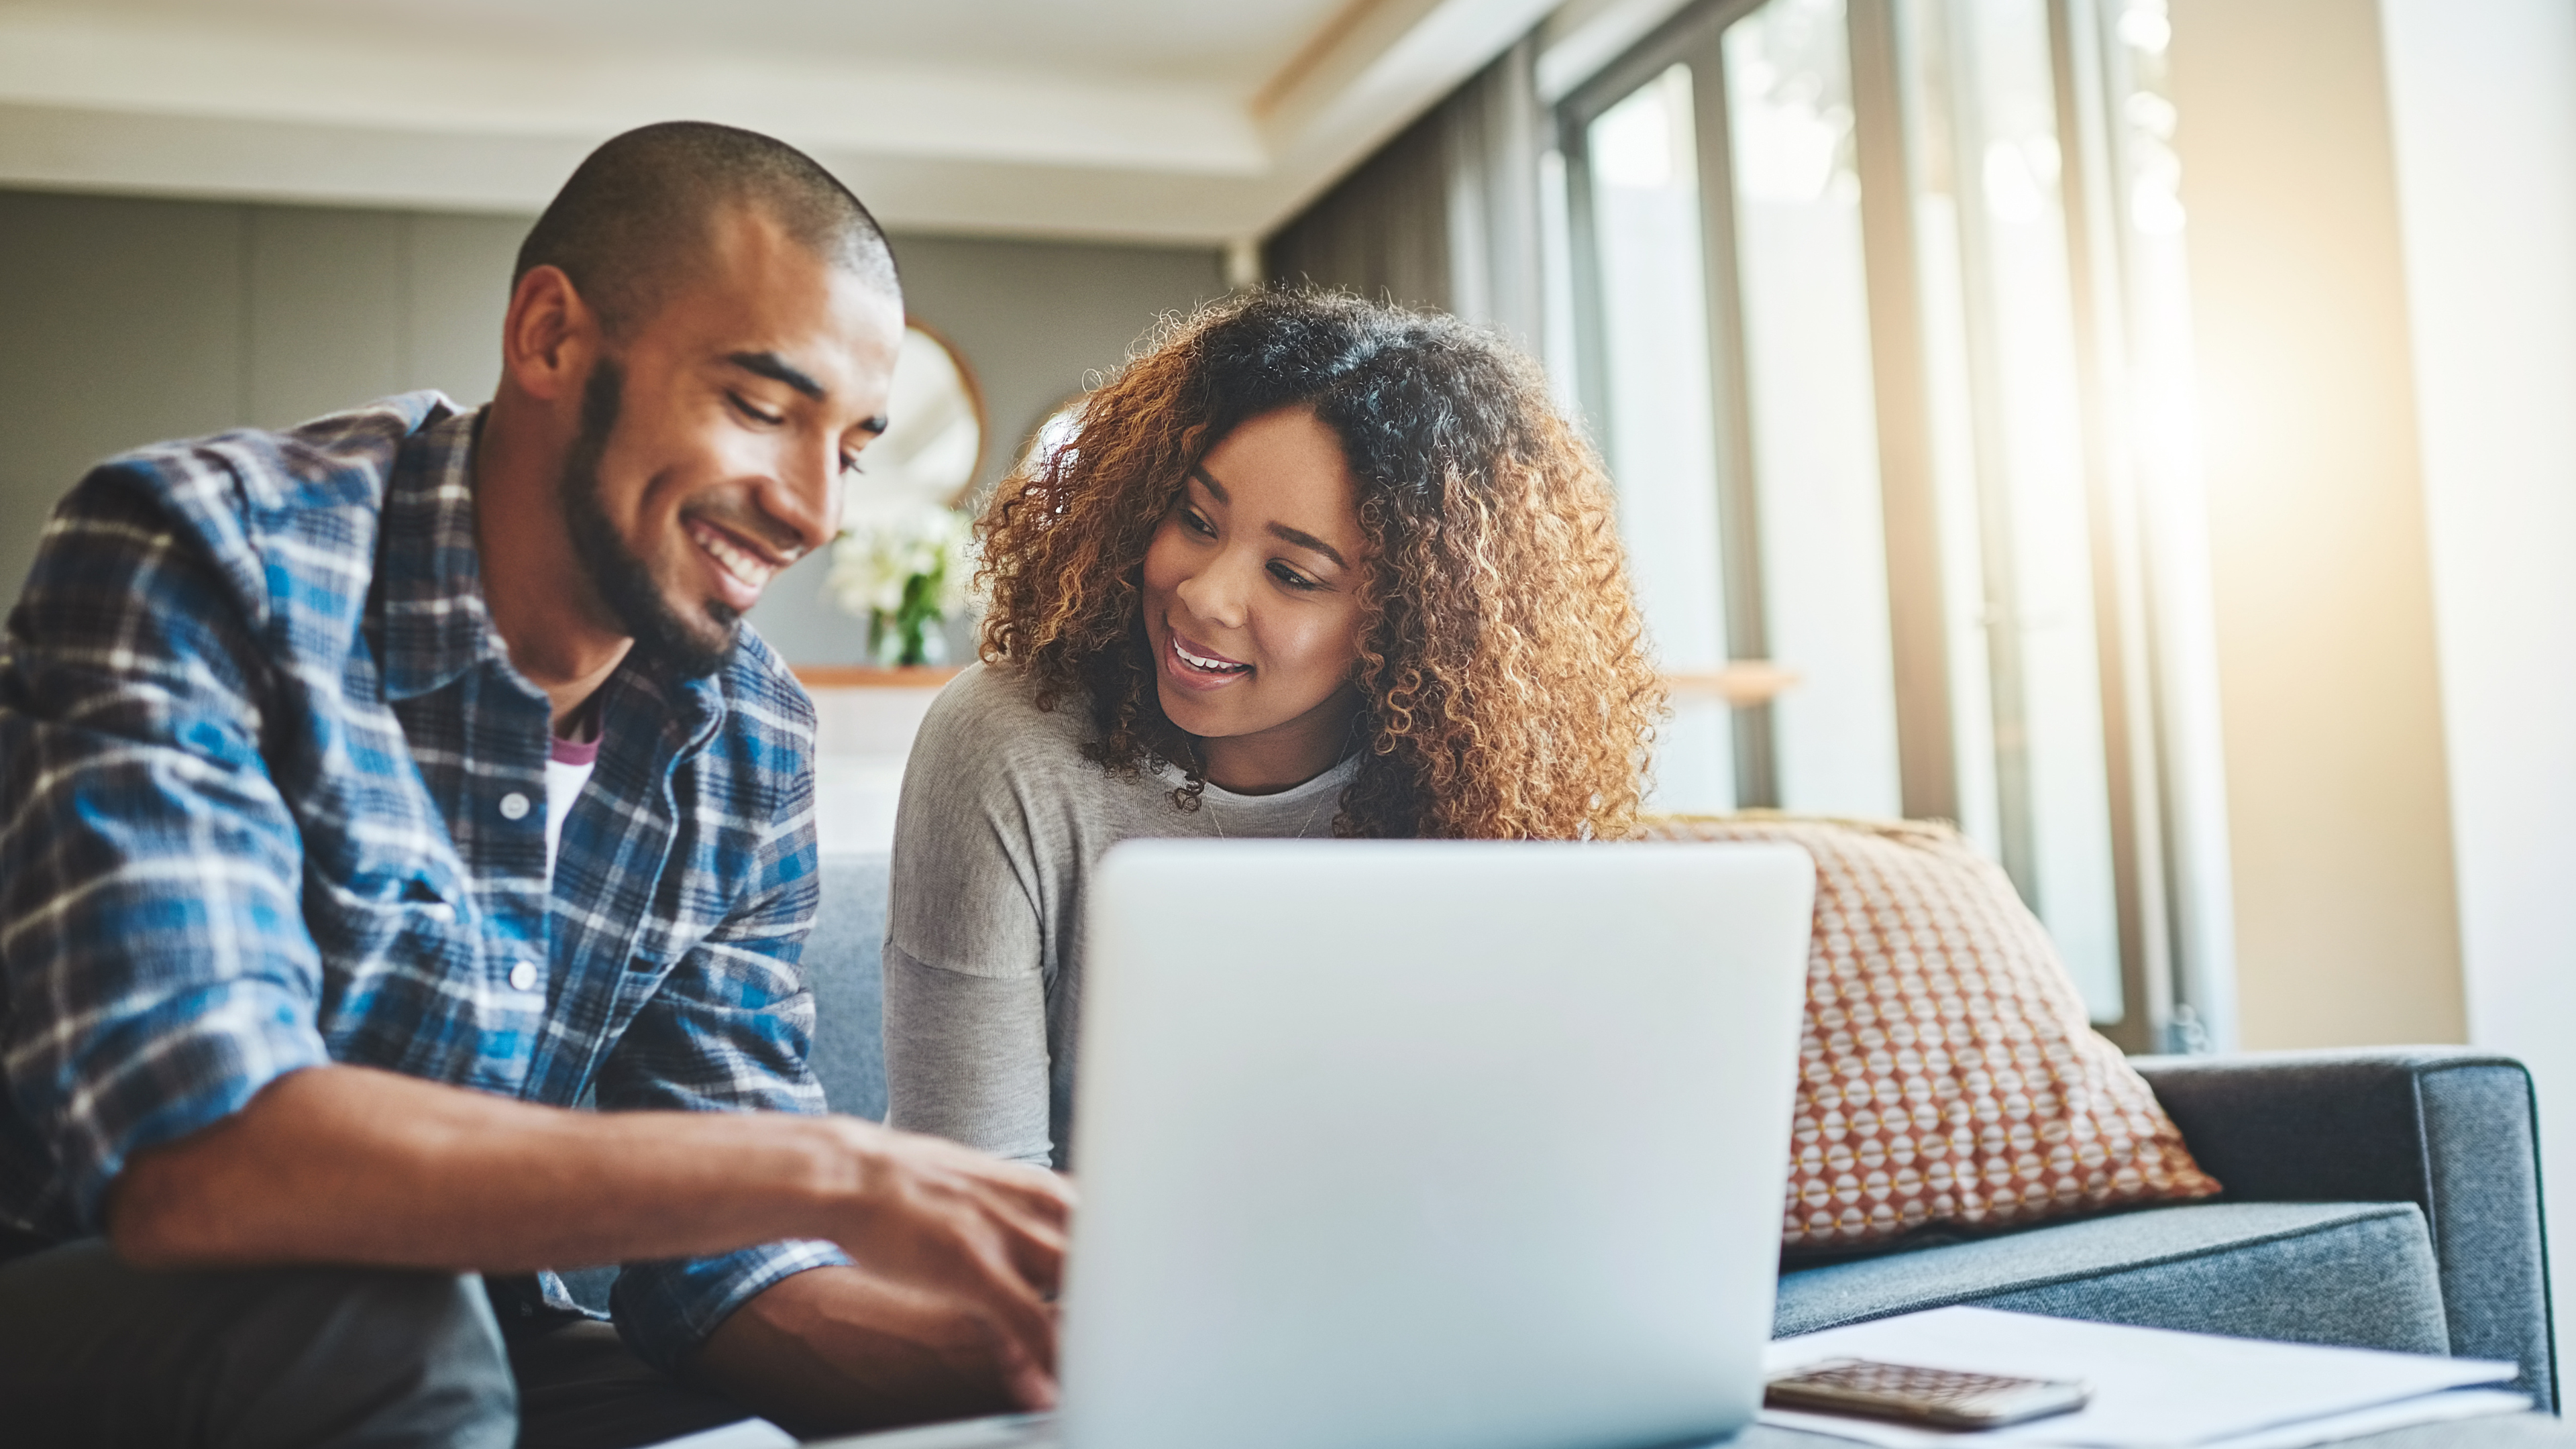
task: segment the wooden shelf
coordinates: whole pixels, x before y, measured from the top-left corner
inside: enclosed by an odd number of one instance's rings
[[[959,666],[888,667],[868,665],[794,665],[790,669],[807,689],[882,688],[935,689],[945,685],[962,670]]]
[[[1800,675],[1766,661],[1734,661],[1717,670],[1669,672],[1663,677],[1669,690],[1678,696],[1717,696],[1736,708],[1768,702],[1800,682]],[[867,665],[792,665],[793,672],[808,689],[883,688],[937,689],[961,672],[958,666],[928,666],[895,668]]]
[[[1676,695],[1715,695],[1736,708],[1765,704],[1801,681],[1801,676],[1767,661],[1738,659],[1714,671],[1668,672],[1664,677],[1668,689]]]

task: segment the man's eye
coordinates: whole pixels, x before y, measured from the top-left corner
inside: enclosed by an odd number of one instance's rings
[[[784,421],[783,415],[772,414],[755,407],[738,394],[728,392],[727,397],[734,407],[748,418],[767,425],[776,425]]]

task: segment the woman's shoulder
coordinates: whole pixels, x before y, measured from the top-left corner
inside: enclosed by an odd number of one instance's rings
[[[1084,697],[1060,697],[1050,711],[1037,708],[1037,683],[1010,664],[969,666],[945,687],[922,721],[906,764],[896,827],[897,871],[962,850],[972,855],[998,848],[1046,873],[1075,858],[1060,845],[1086,832],[1085,822],[1118,813],[1125,787],[1082,753],[1092,733]]]
[[[978,662],[968,665],[940,691],[924,718],[914,746],[914,757],[958,759],[986,769],[998,764],[1021,769],[1054,767],[1082,761],[1081,748],[1092,732],[1087,710],[1079,694],[1060,695],[1049,710],[1039,708],[1039,683],[1016,665]]]

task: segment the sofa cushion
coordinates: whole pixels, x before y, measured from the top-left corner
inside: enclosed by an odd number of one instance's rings
[[[2221,1203],[2146,1209],[1787,1272],[1780,1279],[1774,1332],[1784,1336],[1935,1307],[1969,1304],[2056,1316],[2239,1336],[2439,1354],[2451,1351],[2437,1266],[2423,1217],[2412,1203]]]
[[[1996,1227],[2139,1203],[2200,1199],[2220,1189],[2196,1164],[2150,1088],[2090,1026],[2088,1014],[2051,941],[2002,871],[1947,825],[1821,820],[1757,812],[1733,817],[1658,817],[1639,822],[1645,839],[1785,841],[1806,849],[1817,865],[1816,906],[1782,1242],[1795,1250],[1885,1243],[1930,1224]]]
[[[817,1004],[817,1025],[811,1061],[831,1111],[883,1120],[887,1096],[882,1037],[882,946],[886,922],[888,882],[887,856],[881,854],[834,854],[821,857],[821,895],[815,924],[801,959]]]

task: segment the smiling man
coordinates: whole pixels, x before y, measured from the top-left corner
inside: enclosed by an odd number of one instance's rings
[[[742,618],[774,575],[830,539],[854,457],[880,431],[904,315],[886,242],[860,203],[806,156],[746,131],[682,122],[622,135],[588,158],[527,238],[508,308],[498,394],[476,413],[417,393],[278,433],[239,432],[130,453],[97,469],[60,504],[8,629],[0,673],[0,1415],[14,1444],[639,1444],[761,1412],[805,1427],[876,1423],[1049,1401],[1066,1192],[1050,1175],[824,1112],[806,1057],[814,1013],[797,961],[816,904],[810,702]],[[547,1268],[621,1262],[612,1330],[577,1311]]]

